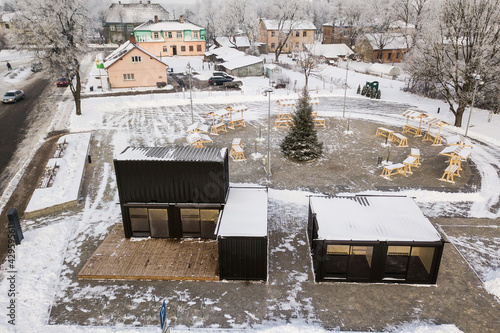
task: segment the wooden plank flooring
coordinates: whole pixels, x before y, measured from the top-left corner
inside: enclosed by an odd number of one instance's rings
[[[219,280],[218,271],[218,248],[216,240],[162,239],[125,239],[122,224],[117,224],[85,264],[78,275],[78,279],[113,279],[136,280],[195,280],[214,281]]]

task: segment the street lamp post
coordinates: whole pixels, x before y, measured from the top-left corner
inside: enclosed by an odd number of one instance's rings
[[[267,141],[267,177],[268,183],[270,180],[271,173],[270,154],[270,128],[271,124],[270,117],[270,105],[271,105],[270,101],[271,93],[272,93],[274,88],[270,87],[265,90],[261,93],[265,96],[268,96],[268,120]]]
[[[192,90],[192,84],[191,80],[192,68],[189,62],[188,63],[186,67],[188,75],[189,84],[190,94],[190,101],[191,111],[192,123],[194,123],[193,105]]]
[[[348,77],[348,73],[349,67],[348,69],[349,59],[347,59],[346,68],[346,77],[345,81],[344,96],[343,114],[343,118],[345,118],[345,113],[346,99],[347,83]]]
[[[465,133],[465,137],[467,137],[469,128],[472,111],[474,105],[475,97],[477,89],[477,85],[480,84],[481,84],[481,77],[478,73],[474,78],[475,80],[473,94],[472,100],[469,113],[468,120]]]

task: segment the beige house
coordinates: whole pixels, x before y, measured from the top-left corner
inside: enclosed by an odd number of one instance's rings
[[[266,44],[269,52],[274,52],[280,44],[284,43],[282,53],[290,53],[293,51],[303,51],[304,47],[304,44],[314,44],[316,28],[312,22],[306,21],[291,21],[289,20],[282,22],[275,20],[260,19],[259,26],[259,34],[258,41]]]
[[[149,21],[135,28],[134,33],[134,38],[137,45],[158,57],[171,56],[177,55],[194,56],[204,55],[206,48],[206,30],[184,19],[181,15],[179,20],[157,21]]]
[[[167,64],[149,52],[129,41],[123,44],[104,60],[104,67],[108,73],[108,78],[111,88],[151,87],[156,86],[158,81],[167,83]]]

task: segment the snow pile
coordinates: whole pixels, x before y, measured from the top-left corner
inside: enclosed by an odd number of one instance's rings
[[[486,275],[486,278],[485,287],[488,292],[494,295],[498,298],[500,299],[500,269],[498,269],[493,271]]]

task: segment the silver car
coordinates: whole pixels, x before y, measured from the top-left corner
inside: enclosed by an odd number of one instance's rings
[[[25,97],[24,91],[20,90],[12,90],[6,92],[2,99],[2,103],[16,103],[18,100],[26,98]]]

